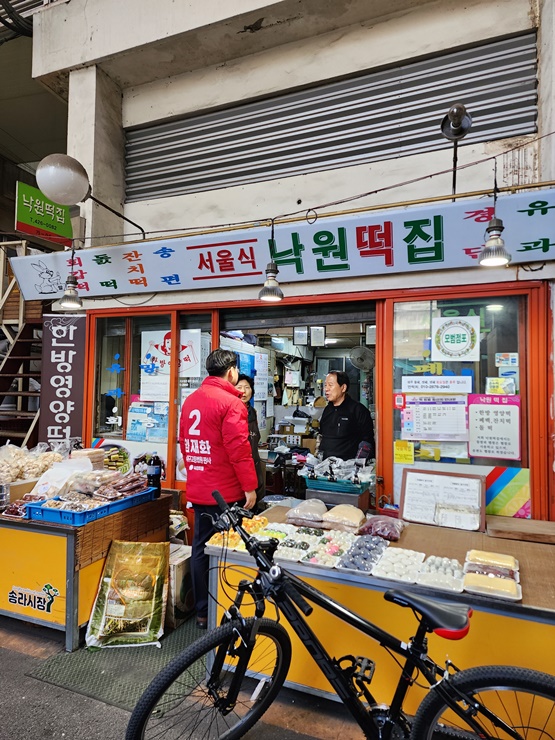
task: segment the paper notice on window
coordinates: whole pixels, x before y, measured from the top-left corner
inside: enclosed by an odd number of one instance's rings
[[[427,440],[466,441],[468,437],[468,423],[467,418],[466,395],[442,396],[414,394],[405,394],[405,407],[401,412],[401,439],[406,440]]]
[[[521,456],[520,447],[520,396],[470,394],[469,399],[469,456],[520,460]]]

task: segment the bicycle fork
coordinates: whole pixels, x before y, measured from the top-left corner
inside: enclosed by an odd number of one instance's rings
[[[222,624],[235,621],[239,623],[234,629],[229,644],[218,647],[207,683],[207,688],[216,706],[224,716],[230,713],[234,709],[239,693],[255,643],[258,631],[259,619],[263,616],[265,609],[265,600],[259,576],[253,583],[246,580],[241,581],[233,604],[226,612],[222,620]],[[219,692],[221,675],[227,656],[238,659],[228,691],[222,696]],[[249,593],[253,597],[255,604],[255,618],[251,626],[247,628],[246,621],[240,613],[240,609],[245,593]]]

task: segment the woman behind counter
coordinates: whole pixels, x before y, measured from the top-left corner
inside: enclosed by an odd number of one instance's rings
[[[265,474],[260,457],[258,445],[261,437],[258,425],[256,410],[250,402],[254,392],[254,382],[252,378],[244,374],[240,374],[237,381],[236,388],[242,392],[241,400],[245,403],[248,413],[248,418],[249,436],[253,458],[258,478],[258,486],[256,490],[257,505],[265,494]]]

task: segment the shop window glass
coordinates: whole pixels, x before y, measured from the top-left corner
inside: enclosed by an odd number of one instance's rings
[[[180,347],[178,361],[178,410],[177,419],[176,480],[186,481],[186,474],[179,444],[179,426],[180,410],[187,396],[200,386],[203,380],[207,376],[206,367],[206,359],[212,348],[211,324],[212,320],[211,314],[182,314],[179,321],[180,333]]]
[[[95,410],[93,436],[98,438],[107,437],[119,439],[123,438],[123,408],[126,382],[125,351],[125,340],[126,324],[125,319],[113,317],[97,320],[97,334]]]
[[[169,316],[144,316],[131,319],[130,389],[125,428],[125,441],[140,444],[131,446],[135,457],[156,451],[165,461],[168,436],[168,426],[170,382],[171,374],[171,325]]]
[[[526,378],[523,357],[525,314],[525,300],[517,295],[499,298],[460,299],[397,303],[395,307],[394,336],[394,449],[396,494],[399,495],[402,469],[407,464],[422,467],[436,466],[463,472],[471,465],[482,467],[472,471],[486,475],[495,466],[524,468],[528,466],[527,437],[525,425]]]

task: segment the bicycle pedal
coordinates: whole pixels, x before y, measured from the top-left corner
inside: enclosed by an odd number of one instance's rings
[[[365,657],[357,656],[355,660],[353,677],[369,684],[370,683],[374,674],[375,668],[375,662]]]

